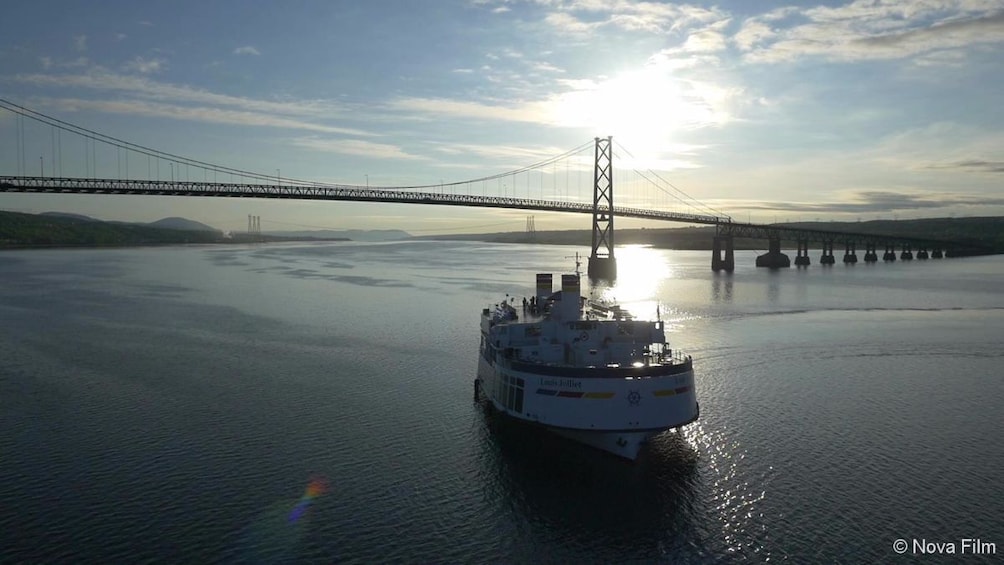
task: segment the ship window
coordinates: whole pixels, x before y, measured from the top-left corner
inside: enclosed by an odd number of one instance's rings
[[[523,413],[524,387],[524,380],[521,378],[516,378],[515,381],[516,386],[514,387],[515,393],[514,407],[512,408],[518,413]]]
[[[514,409],[515,399],[515,387],[511,386],[507,387],[508,391],[506,407],[510,409]]]

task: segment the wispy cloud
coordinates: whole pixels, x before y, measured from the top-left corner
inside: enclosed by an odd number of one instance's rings
[[[409,153],[396,145],[379,143],[356,139],[334,139],[315,136],[307,136],[290,140],[290,145],[316,151],[349,155],[378,159],[409,160],[418,160],[423,158]]]
[[[443,98],[429,98],[407,97],[393,101],[388,105],[392,109],[405,112],[414,112],[422,114],[443,115],[473,119],[485,120],[536,123],[547,123],[551,118],[541,103],[526,103],[513,106]]]
[[[199,106],[183,106],[176,104],[167,104],[138,100],[87,100],[75,98],[43,98],[38,101],[48,107],[54,107],[66,112],[85,110],[92,110],[101,112],[219,124],[266,127],[355,135],[368,135],[356,129],[337,127],[275,115],[230,109]]]
[[[927,166],[928,169],[941,170],[957,171],[979,173],[1004,173],[1004,161],[992,161],[976,159],[934,164]]]
[[[78,35],[73,38],[74,49],[79,52],[83,52],[87,50],[87,39],[88,39],[86,35]]]
[[[732,39],[749,61],[762,62],[790,61],[813,55],[832,61],[846,61],[906,58],[933,51],[1004,42],[1004,12],[999,3],[980,0],[905,2],[886,0],[857,0],[848,4],[834,7],[821,6],[805,9],[790,6],[747,19]]]
[[[251,46],[242,46],[234,49],[233,54],[238,55],[252,55],[257,56],[261,54],[255,47]]]
[[[15,81],[32,85],[71,88],[83,88],[97,91],[114,92],[160,101],[195,103],[218,106],[235,107],[241,110],[284,115],[327,117],[340,114],[340,108],[327,101],[315,100],[305,100],[282,102],[269,101],[215,93],[193,87],[156,81],[146,77],[119,74],[100,67],[93,67],[88,72],[80,74],[37,74],[17,75],[13,77]]]
[[[524,164],[528,162],[539,161],[552,156],[564,153],[569,148],[561,148],[553,146],[514,146],[498,144],[442,143],[432,144],[432,148],[436,151],[449,156],[486,157],[495,160],[512,161],[518,164]]]
[[[159,72],[163,69],[166,64],[166,60],[159,58],[147,59],[138,56],[126,63],[123,67],[123,70],[137,72],[144,74],[151,74]]]
[[[1004,205],[1004,198],[979,195],[968,195],[933,193],[920,191],[901,192],[900,191],[874,190],[857,190],[846,193],[845,199],[819,202],[787,202],[779,201],[735,202],[729,205],[731,210],[773,211],[793,213],[833,214],[868,214],[903,211],[942,209],[954,207],[979,207]]]
[[[613,0],[606,2],[591,0],[538,0],[539,3],[553,10],[546,18],[547,22],[554,26],[557,31],[584,32],[602,28],[616,28],[624,31],[660,34],[708,24],[727,18],[725,12],[715,7],[709,8],[687,4],[682,4],[651,2],[636,2],[629,0]]]

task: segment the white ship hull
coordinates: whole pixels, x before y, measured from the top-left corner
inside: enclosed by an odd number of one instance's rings
[[[680,427],[696,420],[700,414],[695,392],[693,370],[666,367],[668,374],[633,378],[601,377],[557,377],[516,370],[499,363],[492,365],[482,357],[479,362],[478,385],[482,395],[490,402],[495,410],[515,419],[537,424],[559,436],[632,460],[636,459],[643,445],[652,437],[667,430]],[[579,369],[580,374],[587,374],[591,369]]]

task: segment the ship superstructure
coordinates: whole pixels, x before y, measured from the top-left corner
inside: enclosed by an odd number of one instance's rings
[[[632,460],[636,458],[642,445],[655,434],[693,422],[699,417],[692,358],[672,350],[666,341],[664,322],[636,320],[617,305],[600,305],[581,296],[579,275],[561,275],[561,289],[554,292],[552,274],[537,274],[536,294],[518,304],[512,297],[482,311],[479,365],[476,387],[497,410],[517,419],[538,424],[556,433]]]

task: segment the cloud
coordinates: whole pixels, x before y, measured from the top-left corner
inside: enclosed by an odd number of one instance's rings
[[[478,144],[438,143],[431,146],[437,151],[450,156],[472,156],[485,157],[497,160],[513,161],[519,165],[524,165],[529,162],[534,162],[565,153],[568,149],[551,146],[510,146],[498,144],[482,145]]]
[[[726,39],[724,34],[720,31],[709,29],[705,29],[690,35],[682,47],[683,51],[694,53],[713,52],[719,52],[726,50]]]
[[[729,205],[731,209],[808,213],[861,214],[946,208],[955,206],[972,207],[999,206],[1004,205],[1004,198],[998,197],[920,192],[904,192],[881,190],[857,190],[846,193],[847,199],[827,202],[789,202],[785,201],[769,202],[736,202]]]
[[[929,169],[957,171],[979,173],[1004,173],[1004,161],[992,161],[973,159],[940,164],[933,164],[925,167]]]
[[[260,52],[256,48],[252,46],[242,46],[234,49],[233,54],[238,55],[250,55],[259,56]]]
[[[423,158],[408,153],[396,145],[378,143],[356,139],[337,139],[323,138],[316,136],[309,136],[292,139],[288,142],[295,146],[315,151],[351,155],[377,159],[418,160]]]
[[[788,7],[747,19],[731,41],[744,52],[747,61],[770,63],[788,61],[814,56],[833,61],[883,60],[907,58],[938,50],[953,49],[1004,42],[1004,12],[999,3],[982,0],[903,2],[888,0],[857,0],[848,4],[835,7],[822,6],[806,9]]]
[[[63,111],[95,110],[100,112],[140,116],[232,125],[267,127],[353,135],[369,135],[354,129],[329,126],[311,121],[304,121],[282,116],[246,111],[200,106],[183,106],[175,104],[167,104],[138,100],[87,100],[71,98],[44,98],[39,101],[46,105],[56,107]]]
[[[702,25],[725,19],[725,13],[714,6],[709,8],[684,4],[654,2],[639,2],[628,0],[599,1],[595,0],[535,0],[535,3],[547,10],[542,21],[561,35],[585,37],[604,29],[608,29],[636,33],[663,34]]]
[[[87,50],[87,35],[78,35],[73,38],[74,49],[79,52],[83,52]]]
[[[340,109],[328,102],[307,100],[280,102],[260,100],[214,93],[188,86],[159,82],[146,77],[119,74],[100,67],[94,67],[84,74],[39,74],[17,75],[13,77],[15,81],[38,86],[51,86],[75,89],[81,88],[107,92],[115,92],[160,101],[196,103],[217,106],[235,107],[245,111],[302,116],[309,116],[318,118],[327,117],[340,113]]]
[[[166,63],[165,59],[156,58],[148,60],[138,56],[126,63],[123,67],[124,70],[138,72],[144,74],[149,74],[156,73],[162,70]]]
[[[532,68],[534,71],[546,73],[559,73],[557,74],[565,73],[565,70],[558,67],[552,64],[545,62],[537,62],[532,64]]]
[[[389,107],[395,110],[436,115],[447,115],[458,117],[485,120],[537,123],[543,123],[548,121],[548,114],[541,103],[525,103],[515,106],[507,106],[452,99],[436,98],[406,97],[391,102]]]

